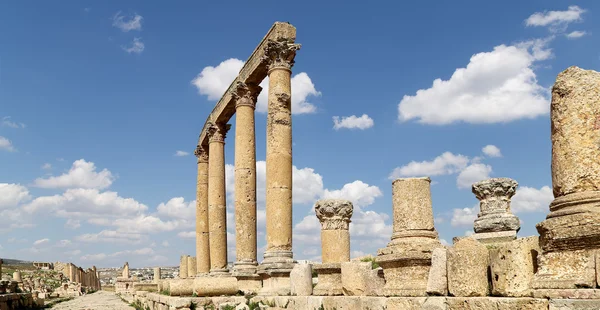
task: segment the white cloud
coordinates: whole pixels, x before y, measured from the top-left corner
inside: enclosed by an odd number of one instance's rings
[[[76,229],[80,227],[81,227],[81,225],[80,220],[68,219],[64,226],[65,228]]]
[[[336,131],[342,128],[355,129],[360,129],[362,130],[370,128],[374,126],[374,122],[372,118],[371,118],[366,114],[361,115],[363,116],[358,117],[354,115],[348,117],[344,117],[340,118],[339,116],[333,116],[334,128]]]
[[[107,255],[103,253],[98,253],[100,254],[88,254],[81,257],[79,258],[83,261],[102,261],[106,259],[107,257]]]
[[[453,209],[453,215],[451,221],[451,226],[455,227],[460,226],[473,226],[474,221],[477,217],[478,210],[479,208],[479,204],[471,208]]]
[[[195,209],[196,201],[185,202],[184,197],[176,197],[169,200],[166,204],[162,203],[157,207],[158,215],[165,216],[173,218],[182,219],[190,219],[195,218]]]
[[[314,172],[314,169],[310,168],[305,168],[299,169],[295,166],[293,166],[293,180],[292,195],[293,203],[297,203],[301,204],[306,203],[313,203],[323,194],[323,183],[322,176]]]
[[[170,245],[168,241],[164,241],[160,244],[165,247],[169,247]]]
[[[5,183],[0,183],[0,209],[5,209],[17,207],[19,203],[25,202],[31,199],[31,197],[27,188],[19,184]]]
[[[200,95],[206,95],[209,100],[217,100],[221,98],[226,90],[236,77],[243,66],[244,62],[235,58],[231,58],[222,62],[215,67],[211,66],[205,67],[191,82],[198,90]],[[316,112],[316,107],[307,101],[308,96],[320,96],[321,92],[317,91],[309,76],[302,71],[291,78],[292,98],[292,114],[299,114],[312,113]],[[263,113],[267,112],[268,100],[268,77],[262,81],[260,85],[263,89],[258,97],[256,111]]]
[[[135,37],[129,47],[122,46],[122,49],[128,53],[131,54],[131,53],[140,54],[144,51],[145,47],[145,45],[141,40],[141,38]]]
[[[111,224],[117,227],[119,232],[138,233],[156,233],[187,228],[193,226],[195,223],[195,218],[193,217],[188,220],[177,220],[165,221],[153,215],[146,215],[142,214],[131,218],[118,218]]]
[[[42,165],[41,168],[41,169],[46,170],[50,170],[52,169],[52,165],[50,163],[46,163]]]
[[[11,141],[6,138],[2,136],[0,136],[0,150],[5,150],[11,152],[17,151],[16,150]]]
[[[538,84],[533,68],[535,62],[549,58],[552,54],[550,49],[544,48],[550,39],[523,42],[513,46],[500,45],[495,47],[492,52],[482,52],[472,56],[468,65],[464,68],[457,68],[449,80],[435,79],[431,88],[418,90],[414,96],[405,95],[398,106],[398,120],[403,121],[417,119],[419,123],[434,125],[445,125],[458,122],[477,124],[504,123],[520,119],[530,119],[549,113],[549,103],[547,90]]]
[[[382,191],[376,186],[371,186],[359,180],[353,181],[355,182],[345,184],[341,189],[337,190],[330,190],[326,189],[323,194],[322,198],[334,198],[350,200],[355,208],[355,209],[364,207],[373,204],[375,199],[383,195]]]
[[[181,157],[183,156],[187,156],[191,153],[185,151],[177,150],[174,155],[175,156]]]
[[[549,186],[544,186],[539,189],[524,186],[518,188],[515,195],[513,196],[511,204],[511,211],[514,213],[537,212],[544,212],[548,211],[549,205],[554,198],[552,190]]]
[[[431,176],[444,175],[456,173],[464,169],[469,162],[469,157],[460,154],[456,155],[450,152],[446,152],[431,161],[424,161],[420,162],[412,161],[408,164],[404,166],[395,168],[388,178],[392,180],[402,177],[412,177]]]
[[[34,243],[33,241],[33,246],[37,246],[48,243],[51,240],[47,238],[43,238],[45,239],[40,239],[35,241]]]
[[[573,31],[568,34],[565,36],[569,39],[575,39],[580,38],[587,34],[587,32],[583,31]]]
[[[81,250],[74,250],[72,251],[68,251],[64,253],[69,256],[74,256],[79,255],[81,254]]]
[[[475,163],[468,166],[463,170],[459,174],[457,178],[457,187],[460,189],[471,188],[472,184],[482,180],[489,179],[489,176],[492,171],[492,167],[489,165],[479,163]]]
[[[58,241],[56,246],[59,247],[66,247],[72,244],[73,243],[69,240],[65,239]]]
[[[120,243],[129,244],[134,243],[136,244],[141,242],[145,237],[141,234],[118,232],[114,230],[103,230],[102,232],[96,233],[83,234],[75,237],[77,241],[89,243],[98,243],[102,242],[109,243]]]
[[[184,238],[195,238],[196,236],[196,232],[194,231],[187,231],[185,232],[180,232],[176,235],[179,237]]]
[[[115,179],[115,178],[109,170],[105,169],[97,173],[95,163],[85,161],[85,159],[79,159],[73,163],[69,171],[59,176],[55,176],[47,178],[37,178],[34,182],[33,186],[44,188],[85,188],[104,189],[110,186]]]
[[[549,26],[550,30],[556,32],[566,29],[569,23],[582,21],[581,15],[587,11],[577,6],[569,6],[567,11],[553,11],[537,12],[533,14],[525,20],[526,26]]]
[[[502,157],[501,151],[500,150],[497,146],[493,145],[486,145],[486,146],[482,148],[482,152],[486,155],[490,157]]]
[[[127,20],[125,16],[122,15],[122,12],[118,11],[113,17],[113,26],[120,29],[124,32],[128,32],[134,30],[142,31],[142,24],[143,16],[136,14],[132,17]]]
[[[10,116],[5,116],[7,117],[3,117],[1,121],[1,125],[4,126],[12,128],[25,128],[26,126],[25,124],[18,122],[16,122],[12,121]]]

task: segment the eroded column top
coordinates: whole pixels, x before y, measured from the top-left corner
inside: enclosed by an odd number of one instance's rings
[[[209,139],[209,143],[212,142],[219,142],[224,143],[225,141],[226,135],[229,130],[232,126],[229,124],[215,123],[210,122],[208,129]]]
[[[294,59],[297,51],[301,48],[300,44],[292,43],[295,42],[291,39],[285,38],[281,38],[277,40],[269,40],[266,45],[264,49],[264,54],[261,61],[267,65],[269,72],[275,69],[284,69],[291,70],[295,62]]]
[[[207,163],[208,161],[208,150],[202,146],[198,144],[194,152],[194,155],[197,157],[198,163]]]
[[[503,210],[508,211],[510,208],[511,197],[515,195],[518,184],[515,180],[508,178],[493,178],[477,182],[472,185],[472,192],[480,202],[481,213],[484,213],[495,210]]]
[[[353,213],[353,205],[351,201],[340,199],[324,199],[316,201],[315,208],[316,215],[320,222],[323,230],[338,230],[343,229],[347,230],[351,221],[350,219]]]
[[[248,84],[241,82],[237,82],[236,87],[232,90],[231,94],[236,102],[235,107],[236,109],[241,106],[248,106],[255,109],[256,105],[257,99],[262,89],[259,85],[253,84]]]

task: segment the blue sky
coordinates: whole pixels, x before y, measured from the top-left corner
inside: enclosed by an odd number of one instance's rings
[[[290,21],[297,29],[297,42],[302,44],[293,69],[294,209],[294,252],[297,259],[320,259],[319,224],[310,207],[321,197],[350,198],[356,206],[351,229],[353,256],[374,253],[388,242],[391,235],[391,182],[395,177],[431,176],[433,205],[437,231],[446,242],[471,230],[478,206],[469,184],[490,177],[512,177],[521,184],[512,206],[522,221],[521,237],[536,234],[535,225],[544,218],[551,200],[549,90],[557,74],[571,65],[597,70],[600,64],[600,44],[594,39],[600,22],[594,16],[600,7],[597,3],[530,1],[512,7],[502,2],[443,2],[385,3],[309,2],[226,3],[115,1],[80,1],[38,2],[0,2],[0,257],[72,262],[85,266],[119,266],[128,260],[132,266],[177,265],[179,254],[194,254],[194,207],[197,159],[192,154],[202,125],[217,100],[274,21]],[[265,92],[259,99],[256,118],[259,189],[259,261],[264,247]],[[233,212],[233,134],[226,143],[229,212]],[[235,238],[231,234],[229,260],[234,261]],[[229,217],[228,230],[233,233],[233,216]]]

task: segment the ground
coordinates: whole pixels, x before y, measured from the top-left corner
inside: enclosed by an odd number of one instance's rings
[[[72,300],[57,304],[51,309],[64,310],[104,310],[108,309],[115,310],[130,310],[135,308],[130,306],[113,293],[111,292],[98,291],[94,293],[78,297]]]

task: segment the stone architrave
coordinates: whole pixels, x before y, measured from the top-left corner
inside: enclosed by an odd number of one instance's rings
[[[474,229],[475,233],[470,237],[484,243],[492,243],[512,241],[516,239],[516,235],[520,228],[520,222],[518,217],[511,213],[510,205],[511,201],[511,197],[515,194],[518,184],[515,180],[508,178],[492,178],[472,184],[472,191],[480,202],[480,211],[477,218],[474,222]]]
[[[155,266],[154,271],[153,283],[159,283],[159,282],[161,279],[161,269],[160,267],[156,267]]]
[[[478,297],[487,296],[489,292],[489,281],[488,277],[489,257],[487,246],[471,238],[463,238],[447,250],[448,286],[448,291],[451,296],[462,297]]]
[[[386,281],[385,287],[379,293],[384,296],[426,296],[428,278],[431,265],[432,252],[435,248],[442,247],[438,239],[438,235],[434,227],[429,176],[420,178],[408,178],[396,179],[392,184],[393,214],[393,233],[390,242],[386,248],[380,249],[375,260],[383,268]]]
[[[280,40],[269,40],[265,47],[262,61],[267,68],[269,79],[268,99],[266,155],[266,233],[267,245],[263,261],[257,271],[263,279],[263,288],[260,292],[261,295],[289,295],[290,291],[289,276],[294,264],[292,248],[292,136],[291,99],[291,71],[296,53],[300,46],[285,38]]]
[[[197,160],[197,178],[196,201],[196,258],[197,266],[196,268],[197,274],[206,274],[210,272],[210,255],[209,232],[208,199],[208,150],[201,146],[197,146],[195,153]]]
[[[316,215],[321,224],[321,234],[322,264],[317,264],[313,266],[318,275],[318,283],[313,290],[314,295],[343,295],[341,275],[341,263],[350,261],[350,240],[349,229],[350,219],[353,213],[353,203],[347,200],[335,199],[324,199],[316,202],[315,207]]]
[[[256,85],[249,85],[239,82],[235,90],[232,94],[236,101],[235,159],[235,214],[236,236],[236,261],[233,267],[233,274],[238,280],[240,290],[250,293],[256,293],[261,286],[261,278],[257,273],[257,250],[256,183],[256,154],[255,131],[255,109],[256,101],[262,87]]]
[[[188,265],[187,267],[188,261],[188,255],[182,255],[180,258],[179,279],[184,279],[188,278]]]
[[[214,123],[209,129],[209,141],[208,186],[209,235],[210,255],[210,261],[211,265],[210,272],[211,275],[228,275],[227,244],[226,198],[225,175],[225,165],[224,148],[226,135],[231,126],[230,124]]]
[[[192,256],[188,256],[188,260],[187,264],[188,270],[188,278],[193,278],[196,276],[197,272],[197,270],[196,257]]]
[[[600,72],[571,67],[558,75],[552,90],[552,99],[550,108],[552,152],[552,179],[554,199],[550,204],[550,211],[545,220],[536,225],[543,254],[539,259],[539,267],[534,279],[534,287],[541,289],[569,289],[592,287],[596,286],[593,264],[595,251],[600,248]]]

